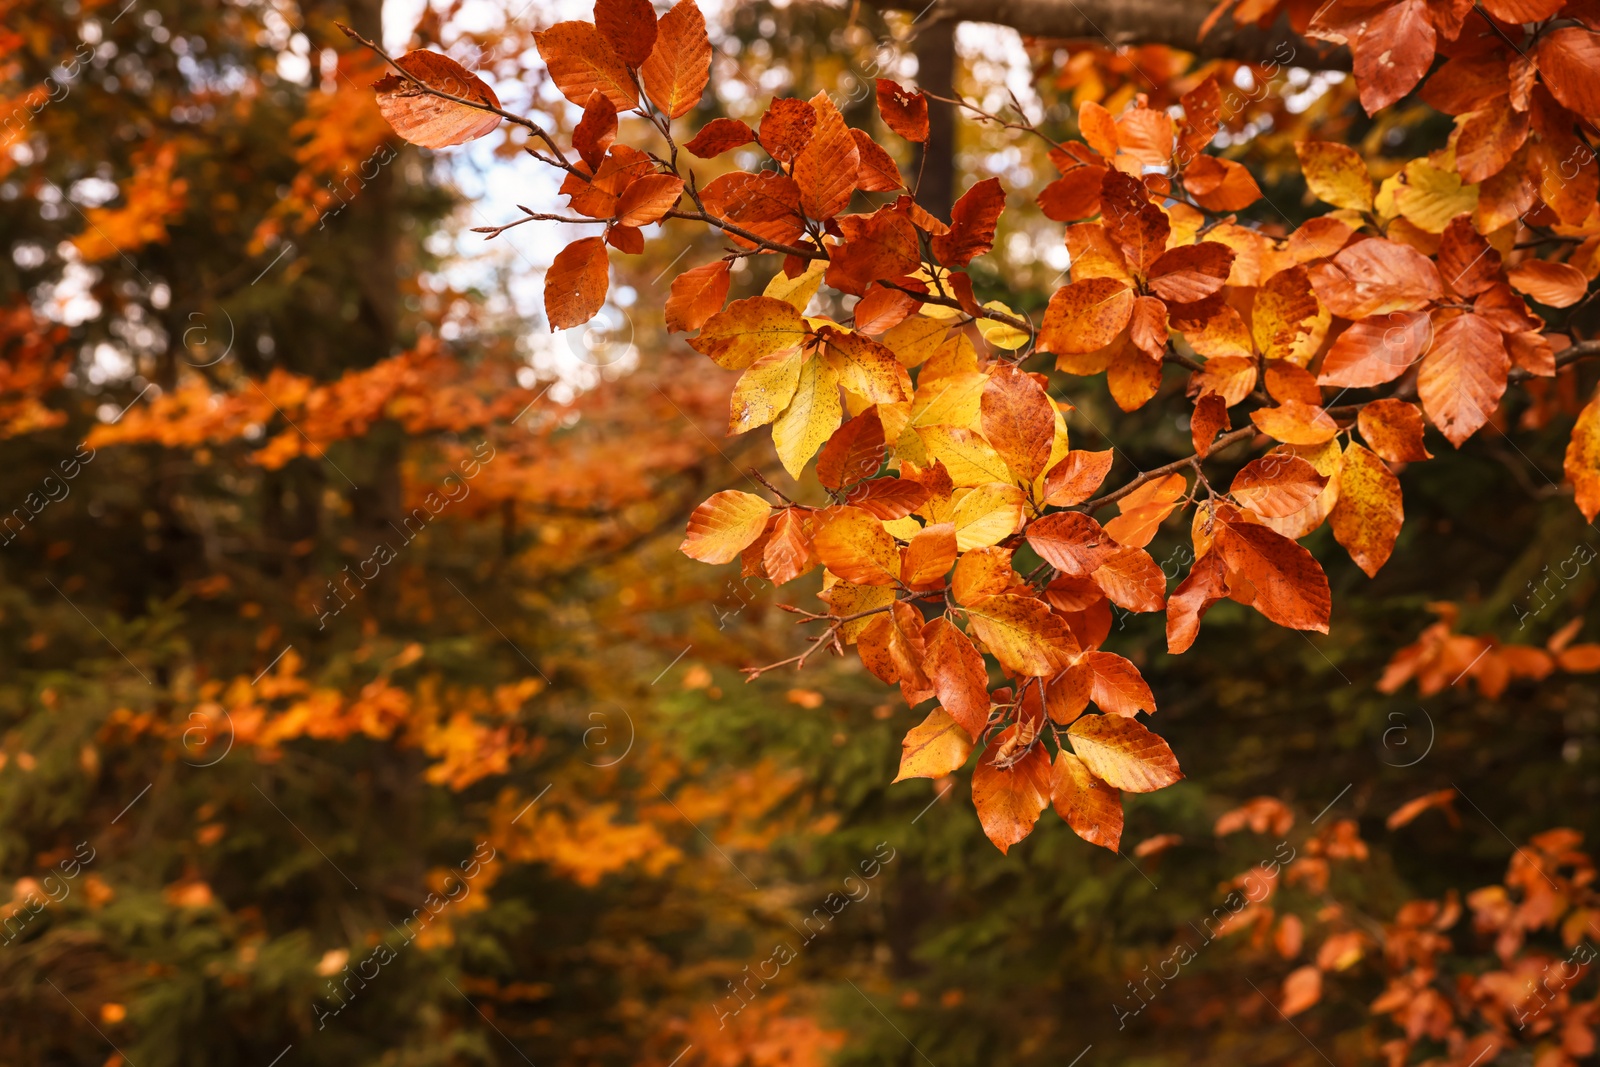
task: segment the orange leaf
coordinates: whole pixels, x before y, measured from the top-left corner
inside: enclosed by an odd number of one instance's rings
[[[714,314],[720,311],[729,289],[731,279],[729,263],[724,260],[718,260],[691,269],[676,277],[671,284],[671,291],[664,307],[665,320],[669,332],[698,330]]]
[[[679,550],[694,559],[713,564],[727,563],[737,558],[740,552],[764,532],[771,508],[767,501],[752,494],[734,490],[727,490],[715,494],[696,508],[689,519],[687,535]]]
[[[1241,469],[1231,484],[1230,494],[1256,514],[1263,517],[1283,517],[1301,510],[1318,497],[1329,480],[1307,461],[1297,456],[1277,454],[1254,460]]]
[[[1353,66],[1362,105],[1369,116],[1394,103],[1411,91],[1427,72],[1435,56],[1436,33],[1425,0],[1402,0],[1382,8],[1365,23],[1365,29],[1353,46]]]
[[[1204,241],[1197,244],[1181,246],[1162,253],[1151,265],[1148,272],[1149,284],[1156,294],[1173,303],[1193,303],[1221,290],[1229,275],[1235,255],[1232,249],[1218,242]]]
[[[1167,641],[1169,654],[1178,654],[1188,650],[1196,639],[1201,619],[1212,604],[1229,596],[1225,566],[1219,553],[1208,553],[1195,562],[1190,572],[1174,591],[1167,604]]]
[[[1591,524],[1600,510],[1600,395],[1596,395],[1584,407],[1577,418],[1564,458],[1565,480],[1574,486],[1576,505]]]
[[[1012,739],[1023,726],[1013,725],[996,737],[982,755],[973,774],[972,787],[974,803],[985,834],[1003,853],[1030,834],[1050,798],[1052,783],[1049,757],[1043,745],[1035,741],[1022,757],[1007,767],[996,766],[994,761],[1002,746]]]
[[[1400,376],[1426,352],[1432,339],[1431,321],[1427,313],[1399,311],[1356,321],[1338,337],[1324,359],[1317,384],[1349,388],[1366,388],[1386,383]]]
[[[761,121],[758,136],[761,146],[775,159],[788,164],[809,143],[817,126],[818,112],[809,102],[796,98],[780,98],[773,100]]]
[[[1320,1001],[1322,992],[1322,972],[1314,965],[1306,965],[1291,972],[1284,981],[1282,1002],[1278,1005],[1278,1009],[1284,1016],[1291,1017],[1308,1009]]]
[[[1082,354],[1096,351],[1109,345],[1129,322],[1135,299],[1135,292],[1121,281],[1109,278],[1091,278],[1071,283],[1057,290],[1050,299],[1039,335],[1039,350],[1061,354]]]
[[[1358,426],[1369,447],[1379,456],[1391,462],[1410,462],[1433,458],[1424,445],[1424,424],[1421,412],[1414,404],[1391,398],[1384,398],[1365,405],[1359,415]]]
[[[763,552],[763,563],[768,576],[775,584],[784,584],[811,569],[817,562],[811,543],[804,514],[796,508],[786,508],[778,513]]]
[[[1246,167],[1234,161],[1208,155],[1199,155],[1184,170],[1185,187],[1198,203],[1212,212],[1236,212],[1248,207],[1263,197],[1255,178]]]
[[[1118,500],[1119,515],[1106,524],[1106,531],[1121,545],[1143,547],[1150,543],[1160,525],[1174,510],[1187,492],[1187,481],[1181,473],[1176,472],[1148,481]]]
[[[1046,561],[1062,573],[1083,576],[1090,575],[1119,552],[1122,547],[1096,520],[1084,513],[1067,511],[1048,514],[1031,523],[1025,534],[1031,547]]]
[[[904,184],[897,164],[887,151],[875,142],[866,131],[852,128],[851,133],[859,154],[857,185],[864,192],[887,192],[901,189]]]
[[[826,488],[836,490],[871,477],[877,473],[888,453],[882,424],[876,408],[870,408],[848,421],[831,436],[818,458],[817,473],[820,482]]]
[[[1045,504],[1053,506],[1072,506],[1086,501],[1102,484],[1114,460],[1114,453],[1111,449],[1099,452],[1072,449],[1046,473],[1044,486]]]
[[[1286,444],[1301,445],[1315,445],[1331,439],[1338,433],[1338,426],[1322,408],[1309,405],[1297,400],[1288,400],[1276,407],[1259,409],[1251,413],[1251,420],[1262,432]]]
[[[1206,391],[1196,401],[1195,410],[1190,420],[1191,437],[1196,455],[1205,458],[1218,434],[1231,428],[1231,423],[1228,413],[1226,400],[1217,393]]]
[[[629,110],[638,104],[637,90],[627,67],[606,39],[592,23],[566,20],[534,34],[535,44],[547,67],[551,79],[566,99],[579,106],[584,106],[592,92],[598,91],[607,97],[618,111]]]
[[[925,650],[923,668],[935,689],[941,705],[975,740],[982,734],[990,714],[991,700],[988,690],[988,675],[983,656],[976,650],[970,639],[942,615],[928,622],[923,631]]]
[[[655,45],[639,72],[648,97],[669,119],[681,117],[697,104],[708,83],[711,60],[711,49],[704,18],[694,0],[679,0],[676,4],[658,20]]]
[[[1418,395],[1429,418],[1457,448],[1491,418],[1505,390],[1511,363],[1500,332],[1485,316],[1466,312],[1435,323],[1435,344],[1423,361],[1417,379]]]
[[[1524,261],[1510,268],[1508,274],[1511,285],[1537,302],[1552,307],[1569,307],[1583,298],[1587,291],[1590,280],[1579,270],[1571,264],[1536,260]],[[1600,72],[1591,72],[1590,78],[1600,77]]]
[[[607,96],[597,90],[592,92],[584,108],[583,116],[572,135],[573,147],[592,171],[601,166],[606,156],[607,151],[615,140],[617,132],[616,108]]]
[[[1091,772],[1115,788],[1129,792],[1151,792],[1175,783],[1183,777],[1175,757],[1167,743],[1135,719],[1116,715],[1089,715],[1078,719],[1067,729],[1074,751]]]
[[[814,551],[829,571],[848,582],[859,585],[893,585],[898,581],[900,570],[900,553],[894,539],[883,527],[882,522],[863,510],[848,506],[835,506],[815,513]]]
[[[1331,262],[1317,265],[1310,273],[1318,297],[1334,314],[1351,319],[1360,319],[1395,311],[1419,311],[1444,295],[1442,279],[1434,262],[1412,247],[1383,238],[1368,238],[1346,247]]]
[[[1270,620],[1286,627],[1326,633],[1331,604],[1327,579],[1320,566],[1305,548],[1267,527],[1241,521],[1231,521],[1226,508],[1218,507],[1214,547],[1232,573],[1253,587],[1253,606]]]
[[[1596,80],[1600,67],[1600,34],[1578,26],[1567,26],[1542,35],[1535,53],[1535,60],[1542,78],[1552,94],[1562,105],[1583,116],[1600,115],[1600,81]]]
[[[639,227],[659,221],[677,202],[684,184],[682,179],[673,175],[655,174],[639,178],[626,187],[618,199],[616,210],[617,221],[620,225]]]
[[[1013,594],[1002,594],[982,598],[967,608],[971,628],[989,651],[1006,668],[1016,674],[1034,677],[1048,677],[1064,669],[1079,650],[1076,642],[1060,617],[1052,613],[1046,605],[1033,597]]]
[[[1329,517],[1335,538],[1349,553],[1352,559],[1370,577],[1374,576],[1390,556],[1404,520],[1400,482],[1379,457],[1359,445],[1352,443],[1346,448],[1339,478],[1340,484],[1339,499]]]
[[[383,116],[402,138],[419,146],[436,149],[463,143],[486,135],[500,125],[498,115],[428,94],[408,79],[390,73],[373,83],[378,107]],[[435,90],[496,107],[501,106],[497,96],[487,84],[449,57],[427,50],[416,50],[395,60],[396,65],[417,80]],[[587,96],[573,101],[581,105]]]
[[[686,150],[702,159],[709,159],[735,148],[755,141],[755,134],[745,122],[728,118],[716,118],[707,123],[694,137],[683,145]]]
[[[991,372],[980,399],[980,416],[983,435],[1020,480],[1031,483],[1043,470],[1050,457],[1055,431],[1055,409],[1043,387],[1034,376],[1002,365]]]
[[[1064,748],[1057,753],[1052,776],[1051,798],[1056,811],[1082,839],[1115,852],[1119,847],[1124,820],[1120,792],[1092,774],[1079,757]]]
[[[945,522],[927,526],[912,537],[906,549],[901,567],[901,579],[908,587],[919,588],[943,585],[944,578],[956,561],[958,552],[955,523]]]
[[[817,127],[809,141],[794,160],[793,176],[800,189],[802,208],[813,219],[829,219],[846,209],[855,189],[860,158],[854,139],[832,100],[826,93],[819,92],[809,101],[817,116]]]
[[[1161,568],[1144,549],[1137,547],[1124,547],[1092,573],[1091,578],[1111,602],[1127,611],[1148,612],[1161,610],[1165,603],[1166,579]]]
[[[608,260],[603,237],[587,237],[573,242],[557,254],[546,274],[545,285],[545,300],[546,314],[552,330],[566,329],[589,321],[603,305],[608,289]]]
[[[1090,697],[1100,709],[1110,715],[1132,716],[1141,711],[1155,712],[1156,704],[1152,692],[1135,665],[1122,656],[1102,651],[1087,651],[1074,668],[1087,670],[1091,680]]]

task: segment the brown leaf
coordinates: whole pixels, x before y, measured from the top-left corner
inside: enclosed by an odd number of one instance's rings
[[[546,274],[545,285],[545,300],[546,314],[552,330],[566,329],[589,321],[603,306],[608,289],[608,259],[603,238],[596,236],[576,240],[557,254]]]
[[[1535,60],[1542,78],[1553,96],[1564,106],[1582,116],[1600,116],[1600,81],[1596,75],[1600,68],[1600,33],[1582,27],[1567,26],[1542,35],[1535,53]]]
[[[875,408],[869,408],[848,421],[833,434],[818,457],[817,476],[825,488],[836,490],[871,477],[877,473],[888,453],[881,420]]]
[[[859,154],[857,185],[864,192],[891,192],[903,188],[903,182],[898,166],[892,157],[863,130],[852,128],[851,132]]]
[[[1368,446],[1378,455],[1391,462],[1406,462],[1419,461],[1433,458],[1424,445],[1424,422],[1420,410],[1413,404],[1393,398],[1384,398],[1363,406],[1358,418],[1359,429]]]
[[[1198,397],[1195,404],[1195,410],[1190,420],[1191,438],[1196,455],[1203,459],[1208,453],[1218,434],[1231,428],[1231,423],[1228,413],[1226,400],[1216,393],[1207,391]]]
[[[408,79],[390,73],[373,83],[378,109],[399,135],[411,143],[434,149],[460,144],[487,135],[500,124],[498,115],[429,94]],[[416,50],[401,57],[394,63],[418,81],[435,90],[495,107],[501,106],[497,96],[487,84],[449,57],[427,50]]]
[[[573,147],[592,171],[600,167],[617,134],[617,115],[616,108],[605,94],[597,90],[592,92],[584,108],[583,116],[572,135]]]
[[[654,174],[639,178],[627,186],[618,198],[616,209],[617,222],[624,226],[640,227],[657,222],[674,206],[682,192],[684,180],[674,175]]]
[[[656,41],[649,56],[640,68],[640,79],[651,102],[670,119],[681,117],[698,103],[708,83],[711,61],[711,49],[704,18],[694,0],[679,0],[658,20]]]
[[[928,140],[929,130],[928,107],[926,98],[920,90],[909,92],[891,79],[876,79],[876,97],[879,110],[887,126],[893,131],[908,140],[920,143]]]
[[[594,22],[600,34],[627,66],[637,68],[647,60],[651,53],[657,37],[657,29],[655,12],[649,0],[596,0],[594,8]]]
[[[1317,384],[1347,388],[1363,388],[1384,384],[1397,378],[1422,357],[1432,341],[1431,319],[1425,311],[1397,311],[1356,321],[1337,338],[1324,359]]]
[[[1434,59],[1436,35],[1425,0],[1402,0],[1382,8],[1366,22],[1365,30],[1353,45],[1354,69],[1362,105],[1369,116],[1394,103],[1411,91],[1427,72]]]
[[[1005,205],[1005,194],[998,178],[987,178],[969,187],[952,207],[950,232],[932,238],[931,249],[940,264],[951,267],[965,266],[974,258],[989,251],[992,246],[998,219]]]
[[[762,147],[775,159],[788,164],[809,143],[817,126],[818,116],[817,110],[805,100],[794,98],[773,99],[760,123],[758,139]]]

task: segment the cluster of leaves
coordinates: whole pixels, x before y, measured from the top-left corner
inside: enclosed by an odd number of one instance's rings
[[[901,776],[944,776],[982,747],[972,791],[987,834],[1003,850],[1027,835],[1050,801],[1082,837],[1116,849],[1123,791],[1157,790],[1181,777],[1171,749],[1135,717],[1156,704],[1132,662],[1102,650],[1112,611],[1167,611],[1168,651],[1187,650],[1209,605],[1230,597],[1285,627],[1326,632],[1332,605],[1322,567],[1298,541],[1326,523],[1362,570],[1374,575],[1389,558],[1405,517],[1396,467],[1429,459],[1423,431],[1431,423],[1457,448],[1491,421],[1511,380],[1545,376],[1600,347],[1551,334],[1523,297],[1554,310],[1579,303],[1600,267],[1599,169],[1583,138],[1597,83],[1580,59],[1600,38],[1588,28],[1532,25],[1533,56],[1511,71],[1465,4],[1450,14],[1416,1],[1320,11],[1314,34],[1353,46],[1363,102],[1374,112],[1411,91],[1431,63],[1436,20],[1453,56],[1427,90],[1441,108],[1463,115],[1449,146],[1376,185],[1359,153],[1333,142],[1297,145],[1309,189],[1335,210],[1281,236],[1236,221],[1262,194],[1244,166],[1204,153],[1221,125],[1221,88],[1210,78],[1181,98],[1181,120],[1139,98],[1118,116],[1089,100],[1078,111],[1079,142],[1051,144],[1060,177],[1038,194],[1042,211],[1066,225],[1071,281],[1056,291],[1038,327],[1000,302],[979,303],[969,266],[991,250],[1006,196],[997,178],[972,185],[943,222],[918,205],[889,154],[864,131],[849,128],[829,96],[774,101],[758,126],[716,118],[681,146],[702,159],[757,143],[770,162],[699,185],[671,129],[706,87],[710,47],[694,0],[682,0],[659,19],[639,0],[605,0],[591,22],[564,22],[538,35],[540,51],[559,90],[583,111],[569,156],[536,124],[501,111],[485,85],[444,57],[412,52],[376,90],[399,133],[434,147],[485,134],[503,114],[531,130],[530,153],[563,171],[572,210],[605,230],[565,247],[546,276],[546,307],[553,328],[587,322],[607,296],[607,248],[640,251],[642,226],[677,217],[718,227],[733,245],[725,258],[680,274],[666,309],[669,328],[698,332],[691,346],[740,377],[731,397],[730,435],[768,425],[782,465],[797,480],[814,459],[826,505],[724,490],[695,510],[683,551],[781,584],[823,566],[827,627],[805,654],[855,643],[866,666],[915,704],[937,697],[939,706],[907,736]],[[1154,399],[1170,362],[1188,368],[1194,454],[1098,495],[1113,455],[1072,449],[1048,371],[1026,368],[1044,354],[1065,375],[1105,374],[1116,403],[1130,411]],[[1194,565],[1172,592],[1144,547],[1170,514],[1193,507]],[[884,124],[912,143],[927,139],[927,97],[880,79],[877,102]],[[1213,452],[1263,437],[1277,443],[1217,492],[1202,468]],[[762,295],[728,301],[731,261],[767,254],[782,261]],[[1574,436],[1568,473],[1582,487],[1597,477],[1592,413]],[[805,314],[822,284],[854,300],[848,323]],[[659,152],[618,143],[617,114],[631,111],[648,122]],[[1525,251],[1528,233],[1578,245],[1565,263]],[[901,193],[871,211],[850,212],[858,194]],[[1591,487],[1579,499],[1590,519],[1600,505]],[[1093,515],[1115,503],[1121,513],[1103,526]],[[1006,683],[991,691],[990,657]]]

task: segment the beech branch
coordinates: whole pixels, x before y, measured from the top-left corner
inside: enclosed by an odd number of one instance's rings
[[[1145,44],[1164,45],[1190,52],[1202,59],[1226,59],[1249,63],[1299,67],[1312,70],[1350,71],[1351,57],[1348,50],[1297,36],[1283,18],[1267,28],[1235,25],[1231,13],[1225,13],[1202,39],[1200,29],[1213,6],[1210,0],[937,0],[919,22],[944,21],[987,23],[1011,27],[1024,36],[1083,40],[1117,50]],[[917,13],[926,7],[917,0],[868,0],[877,8]]]

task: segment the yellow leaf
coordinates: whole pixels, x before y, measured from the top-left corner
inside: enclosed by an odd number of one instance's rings
[[[734,490],[716,493],[694,510],[689,520],[686,538],[680,546],[680,551],[694,559],[715,564],[731,562],[763,532],[771,509],[767,501],[752,494]]]
[[[746,370],[734,387],[730,403],[729,436],[736,435],[771,422],[790,404],[798,384],[802,363],[801,353],[798,347],[761,357]]]
[[[744,370],[761,357],[799,346],[807,334],[806,325],[799,312],[786,302],[763,296],[735,301],[706,321],[698,336],[689,341],[690,345],[727,370]]]
[[[763,296],[784,301],[803,314],[819,288],[827,265],[827,261],[819,259],[812,261],[805,272],[791,279],[780,269],[767,284],[763,292]]]
[[[1080,649],[1061,617],[1052,613],[1044,603],[1032,597],[1014,594],[1001,594],[981,598],[967,608],[972,630],[999,662],[1014,673],[1032,677],[1049,677],[1066,668]]]
[[[803,362],[794,395],[789,404],[773,423],[772,436],[779,457],[790,476],[798,479],[809,461],[839,426],[843,417],[836,374],[822,359],[814,357]]]
[[[1464,185],[1458,173],[1434,167],[1427,159],[1415,159],[1404,168],[1405,184],[1396,192],[1395,199],[1400,215],[1419,228],[1431,234],[1441,234],[1450,221],[1459,214],[1475,212],[1478,203],[1479,189],[1477,185]]]
[[[957,550],[962,551],[995,545],[1017,531],[1022,522],[1025,497],[1021,489],[1012,484],[995,482],[982,485],[967,491],[956,500],[952,519],[955,529]]]
[[[1336,207],[1364,211],[1373,208],[1372,182],[1365,162],[1360,154],[1348,146],[1331,142],[1296,142],[1295,148],[1300,159],[1308,187],[1316,197]]]
[[[1029,333],[1008,324],[990,319],[980,318],[976,323],[979,332],[991,346],[1010,351],[1019,348],[1029,340]],[[1000,301],[990,301],[983,305],[986,309],[1019,318],[1013,310]]]
[[[916,427],[916,432],[930,456],[942,462],[956,487],[976,486],[995,481],[1012,482],[1011,472],[999,454],[976,431],[954,426],[937,425],[929,427]]]
[[[942,707],[936,707],[923,722],[905,735],[902,744],[902,757],[895,782],[915,777],[934,778],[942,777],[962,767],[970,755],[973,745],[971,737]]]

